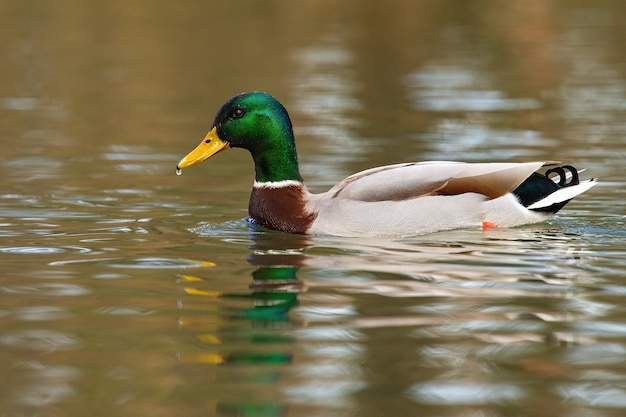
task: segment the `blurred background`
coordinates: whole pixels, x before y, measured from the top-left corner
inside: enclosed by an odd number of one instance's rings
[[[219,105],[240,91],[264,90],[278,97],[292,113],[304,161],[314,165],[303,170],[311,176],[318,172],[319,154],[347,158],[346,173],[367,165],[410,159],[523,160],[540,158],[576,160],[596,156],[607,148],[620,152],[624,134],[625,94],[625,5],[620,1],[391,1],[382,3],[351,1],[245,1],[235,4],[209,1],[132,3],[111,1],[85,3],[73,1],[2,2],[0,89],[2,119],[1,136],[5,156],[68,153],[67,147],[82,147],[87,141],[98,149],[115,144],[164,147],[168,152],[185,153],[208,128]],[[612,173],[595,171],[594,175],[605,178]],[[349,152],[334,152],[335,147],[349,148]]]

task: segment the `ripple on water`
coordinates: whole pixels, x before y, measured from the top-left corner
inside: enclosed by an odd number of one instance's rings
[[[18,319],[22,321],[51,321],[69,318],[70,314],[63,308],[56,306],[27,306],[14,309],[14,312]]]
[[[92,292],[81,285],[61,283],[45,283],[41,284],[26,286],[28,285],[9,285],[0,287],[0,292],[8,294],[13,294],[17,295],[22,294],[30,294],[43,297],[64,296],[78,296],[90,294]]]
[[[68,333],[46,329],[31,329],[29,330],[19,330],[0,334],[0,345],[11,348],[50,352],[54,351],[69,350],[77,348],[80,342],[76,337]]]
[[[74,259],[50,262],[48,265],[53,266],[58,266],[82,263],[94,263],[114,268],[145,269],[176,269],[187,268],[210,267],[215,266],[214,263],[207,261],[178,258],[152,257],[130,258],[129,259],[115,258],[86,259]],[[113,277],[123,278],[125,276],[120,276],[104,274],[105,279]]]
[[[127,307],[103,307],[105,308],[100,308],[96,310],[96,312],[105,315],[131,316],[141,316],[154,314],[156,312],[153,310],[144,310],[135,308]]]
[[[58,247],[50,246],[18,246],[16,247],[8,247],[0,248],[0,253],[18,254],[31,255],[44,255],[59,254],[68,252],[87,253],[92,252],[92,249],[86,247],[76,246],[62,246]]]
[[[46,381],[44,382],[40,382],[24,388],[19,395],[19,400],[21,404],[36,407],[49,406],[52,404],[59,403],[66,400],[75,393],[75,389],[68,384],[55,381],[50,382]]]
[[[507,402],[520,399],[524,394],[524,391],[518,387],[510,384],[478,383],[472,381],[467,383],[461,382],[432,382],[419,384],[415,385],[409,389],[409,396],[414,399],[422,403],[446,405],[461,405],[484,404]]]
[[[109,263],[109,266],[117,268],[156,269],[174,269],[211,266],[215,265],[209,262],[185,259],[181,258],[148,257],[147,257],[142,258],[137,258],[126,261],[113,262]]]
[[[564,384],[559,387],[559,393],[565,400],[572,401],[587,406],[613,408],[626,408],[626,390],[622,384],[609,381],[597,381],[580,383]]]
[[[96,279],[111,280],[124,279],[128,279],[132,278],[132,275],[127,274],[115,273],[100,273],[92,275],[94,276],[92,277]]]
[[[45,406],[49,408],[51,404],[67,400],[75,391],[71,384],[82,376],[82,371],[78,368],[70,366],[47,365],[35,360],[29,360],[16,363],[12,369],[18,369],[27,376],[28,383],[13,385],[13,394],[20,403],[27,406]],[[21,414],[10,414],[13,415],[23,415]]]
[[[60,247],[26,246],[21,246],[19,247],[10,247],[0,248],[0,252],[4,253],[19,254],[31,254],[38,255],[55,254],[64,253],[66,250]]]
[[[246,219],[240,219],[238,220],[228,221],[220,223],[210,222],[202,222],[199,226],[188,229],[189,231],[203,237],[221,236],[228,237],[239,237],[243,239],[249,239],[251,234],[253,232],[249,227],[249,225]]]
[[[626,347],[622,344],[611,342],[607,343],[603,343],[599,341],[594,341],[594,343],[585,345],[579,345],[564,351],[564,361],[570,364],[589,367],[591,369],[591,365],[598,365],[619,366],[623,364],[626,356]]]

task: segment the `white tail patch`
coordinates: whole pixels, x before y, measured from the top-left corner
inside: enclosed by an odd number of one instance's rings
[[[542,208],[546,207],[569,200],[586,191],[598,183],[596,179],[589,179],[591,180],[581,181],[579,184],[562,188],[549,195],[543,199],[538,201],[527,207],[529,210]]]

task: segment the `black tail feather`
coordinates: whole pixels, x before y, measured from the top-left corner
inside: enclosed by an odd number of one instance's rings
[[[580,184],[578,172],[575,168],[569,165],[564,165],[547,170],[545,175],[535,172],[513,191],[524,207],[528,207],[538,201],[541,200],[561,188]],[[571,200],[566,200],[547,207],[543,207],[532,210],[548,213],[556,213]],[[555,178],[554,174],[558,175],[560,181],[556,182],[551,178]],[[568,170],[572,177],[568,179]]]

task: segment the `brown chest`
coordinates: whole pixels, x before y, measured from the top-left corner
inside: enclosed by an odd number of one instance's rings
[[[289,233],[306,233],[317,215],[306,210],[306,193],[302,185],[290,185],[283,187],[275,188],[255,186],[252,191],[249,204],[249,216],[257,223],[265,227]]]

